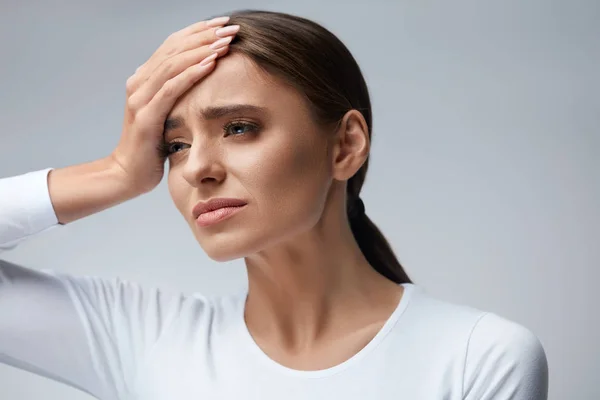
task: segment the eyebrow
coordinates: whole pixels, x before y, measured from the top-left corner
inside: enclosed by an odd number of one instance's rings
[[[249,113],[266,113],[266,108],[249,104],[231,104],[231,105],[212,107],[207,107],[200,110],[199,113],[200,118],[207,120],[212,120],[221,118],[232,114]],[[163,136],[166,136],[168,132],[184,126],[186,121],[180,116],[175,116],[166,119],[164,126]]]

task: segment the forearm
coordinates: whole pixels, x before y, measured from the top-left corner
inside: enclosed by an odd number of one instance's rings
[[[133,186],[126,181],[123,171],[110,158],[106,157],[95,161],[53,170],[48,174],[48,184],[50,196],[58,221],[63,225],[112,207],[135,197],[141,194],[134,190]]]

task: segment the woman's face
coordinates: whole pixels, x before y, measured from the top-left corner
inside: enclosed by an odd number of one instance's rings
[[[169,190],[176,206],[189,224],[199,243],[211,258],[222,261],[248,256],[294,236],[313,227],[320,217],[332,183],[332,135],[316,124],[302,95],[296,90],[267,74],[242,55],[232,54],[221,59],[213,72],[179,99],[169,116],[170,120],[178,119],[180,123],[167,122],[165,136],[167,144],[175,142],[170,148],[175,151],[169,158],[170,168],[168,178]],[[196,203],[217,198],[229,198],[240,199],[247,204],[219,222],[208,225],[198,223],[192,211]]]

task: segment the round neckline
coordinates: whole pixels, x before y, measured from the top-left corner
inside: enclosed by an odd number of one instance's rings
[[[248,350],[264,365],[274,370],[287,375],[300,378],[321,378],[330,376],[338,373],[358,362],[374,350],[384,339],[396,324],[407,307],[415,289],[415,285],[410,283],[399,284],[404,288],[403,293],[399,302],[382,327],[370,341],[364,347],[351,357],[341,363],[325,369],[315,370],[299,370],[287,367],[274,360],[265,353],[256,342],[252,336],[248,328],[244,317],[248,292],[246,288],[240,297],[241,304],[238,308],[237,319],[241,328],[242,341],[241,345]]]

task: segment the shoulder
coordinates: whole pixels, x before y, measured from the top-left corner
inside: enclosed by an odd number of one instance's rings
[[[507,398],[519,400],[543,400],[547,399],[548,367],[544,349],[538,337],[527,328],[515,322],[490,312],[438,299],[427,294],[420,287],[412,286],[410,290],[409,300],[405,313],[410,330],[426,345],[425,351],[432,350],[435,361],[450,366],[461,375],[462,392],[465,400],[481,400]]]
[[[471,334],[473,328],[486,313],[478,309],[468,306],[454,303],[442,300],[428,294],[419,286],[411,284],[405,286],[405,293],[406,299],[403,319],[408,321],[413,330],[418,330],[422,332],[426,328],[437,337],[440,332],[444,332],[444,336],[456,343],[456,340],[460,338],[466,343],[467,336]]]
[[[509,395],[517,399],[546,399],[548,387],[548,366],[545,351],[538,337],[528,329],[521,325],[492,313],[484,313],[474,326],[470,335],[466,352],[464,374],[464,392],[467,399],[480,399],[495,398],[501,395]]]
[[[539,339],[527,328],[515,322],[496,314],[465,305],[458,304],[442,300],[426,294],[419,286],[410,285],[405,313],[410,320],[411,324],[425,324],[430,327],[438,329],[446,335],[456,335],[462,338],[472,356],[476,356],[478,352],[494,348],[520,352],[526,349],[539,354],[543,349]]]
[[[539,359],[544,356],[544,349],[538,337],[531,331],[527,328],[517,323],[502,317],[493,313],[486,312],[481,315],[473,327],[469,338],[468,349],[472,359],[484,352],[490,356],[489,351],[495,350],[507,357],[511,356],[523,358],[523,355],[528,355],[530,358]]]

